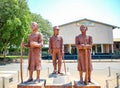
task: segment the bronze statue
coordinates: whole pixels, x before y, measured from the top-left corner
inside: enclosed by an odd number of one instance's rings
[[[29,75],[29,79],[26,81],[24,82],[28,82],[33,81],[33,76],[32,78],[33,72],[34,71],[36,70],[37,76],[35,82],[35,83],[39,83],[40,81],[40,77],[41,63],[41,52],[43,44],[43,38],[42,34],[38,32],[38,24],[35,22],[33,22],[31,26],[32,32],[29,36],[28,39],[28,43],[26,44],[21,44],[25,47],[28,47],[29,49],[29,56],[28,65]]]
[[[54,35],[50,37],[49,42],[49,50],[48,51],[51,55],[52,53],[52,58],[54,70],[53,73],[56,74],[56,73],[61,74],[61,71],[62,59],[64,52],[63,38],[60,36],[59,35],[59,28],[60,27],[56,26],[54,28],[53,26]],[[57,69],[57,58],[58,60],[58,72]]]
[[[88,84],[88,82],[91,82],[91,72],[93,68],[92,69],[91,55],[90,49],[92,48],[92,37],[87,35],[86,34],[87,29],[88,30],[87,26],[83,25],[81,25],[80,27],[81,35],[80,33],[77,37],[76,35],[75,41],[76,47],[78,51],[78,69],[80,77],[80,83],[84,83],[83,78],[83,72],[86,72],[85,79],[85,84]]]

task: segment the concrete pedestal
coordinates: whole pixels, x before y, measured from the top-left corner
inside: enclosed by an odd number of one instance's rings
[[[2,87],[3,88],[9,88],[9,87],[13,82],[13,78],[11,74],[0,74],[0,81],[2,81],[0,84]]]
[[[34,81],[26,83],[21,83],[17,85],[17,88],[44,88],[45,82],[45,80],[40,80],[40,83],[35,84]]]
[[[3,78],[1,76],[0,81],[0,88],[3,88]]]
[[[92,79],[92,83],[88,83],[88,85],[82,84],[77,80],[77,82],[75,79],[74,84],[74,88],[101,88],[99,84],[93,80]]]
[[[14,82],[14,83],[19,81],[19,75],[18,71],[0,71],[0,77],[3,77],[9,75],[7,76],[11,75],[11,79],[10,82]]]
[[[70,76],[66,75],[58,75],[54,74],[56,75],[49,74],[52,75],[48,77],[51,77],[46,80],[46,84],[45,87],[48,88],[72,88],[73,84],[72,86],[72,82]]]

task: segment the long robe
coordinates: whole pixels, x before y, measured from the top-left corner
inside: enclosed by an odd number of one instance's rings
[[[86,61],[85,56],[85,50],[83,49],[78,49],[78,71],[81,71],[86,72],[86,66],[85,59]],[[92,37],[91,36],[87,36],[87,34],[84,38],[81,33],[80,35],[76,36],[75,42],[76,46],[79,45],[85,44],[84,45],[86,44],[89,45],[92,45]],[[88,71],[92,71],[93,68],[92,67],[91,54],[90,49],[87,49],[88,61]]]
[[[29,52],[28,57],[29,55],[28,66],[28,70],[34,71],[35,70],[40,70],[41,68],[41,50],[43,43],[43,41],[42,34],[38,32],[37,33],[33,34],[35,33],[31,33],[28,38],[28,44],[24,46],[29,47]],[[41,47],[32,48],[30,45],[31,42],[35,42],[41,45]]]

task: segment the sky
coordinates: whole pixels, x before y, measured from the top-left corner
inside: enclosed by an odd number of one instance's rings
[[[120,0],[26,0],[28,1],[28,5],[31,11],[31,12],[39,14],[45,19],[46,19],[52,23],[52,26],[59,25],[67,23],[78,20],[85,18],[101,22],[113,25],[120,27],[120,21],[119,23],[120,17]],[[120,29],[114,29],[113,32],[113,37],[116,38],[120,38]]]

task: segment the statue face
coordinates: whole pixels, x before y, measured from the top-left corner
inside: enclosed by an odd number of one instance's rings
[[[34,31],[38,29],[38,27],[37,23],[33,22],[31,26],[32,31]]]
[[[55,26],[53,27],[54,35],[59,35],[59,27],[58,26]]]
[[[59,34],[59,30],[58,29],[54,29],[54,34],[57,35]]]
[[[83,33],[87,31],[87,27],[85,25],[81,25],[80,27],[80,31]]]

